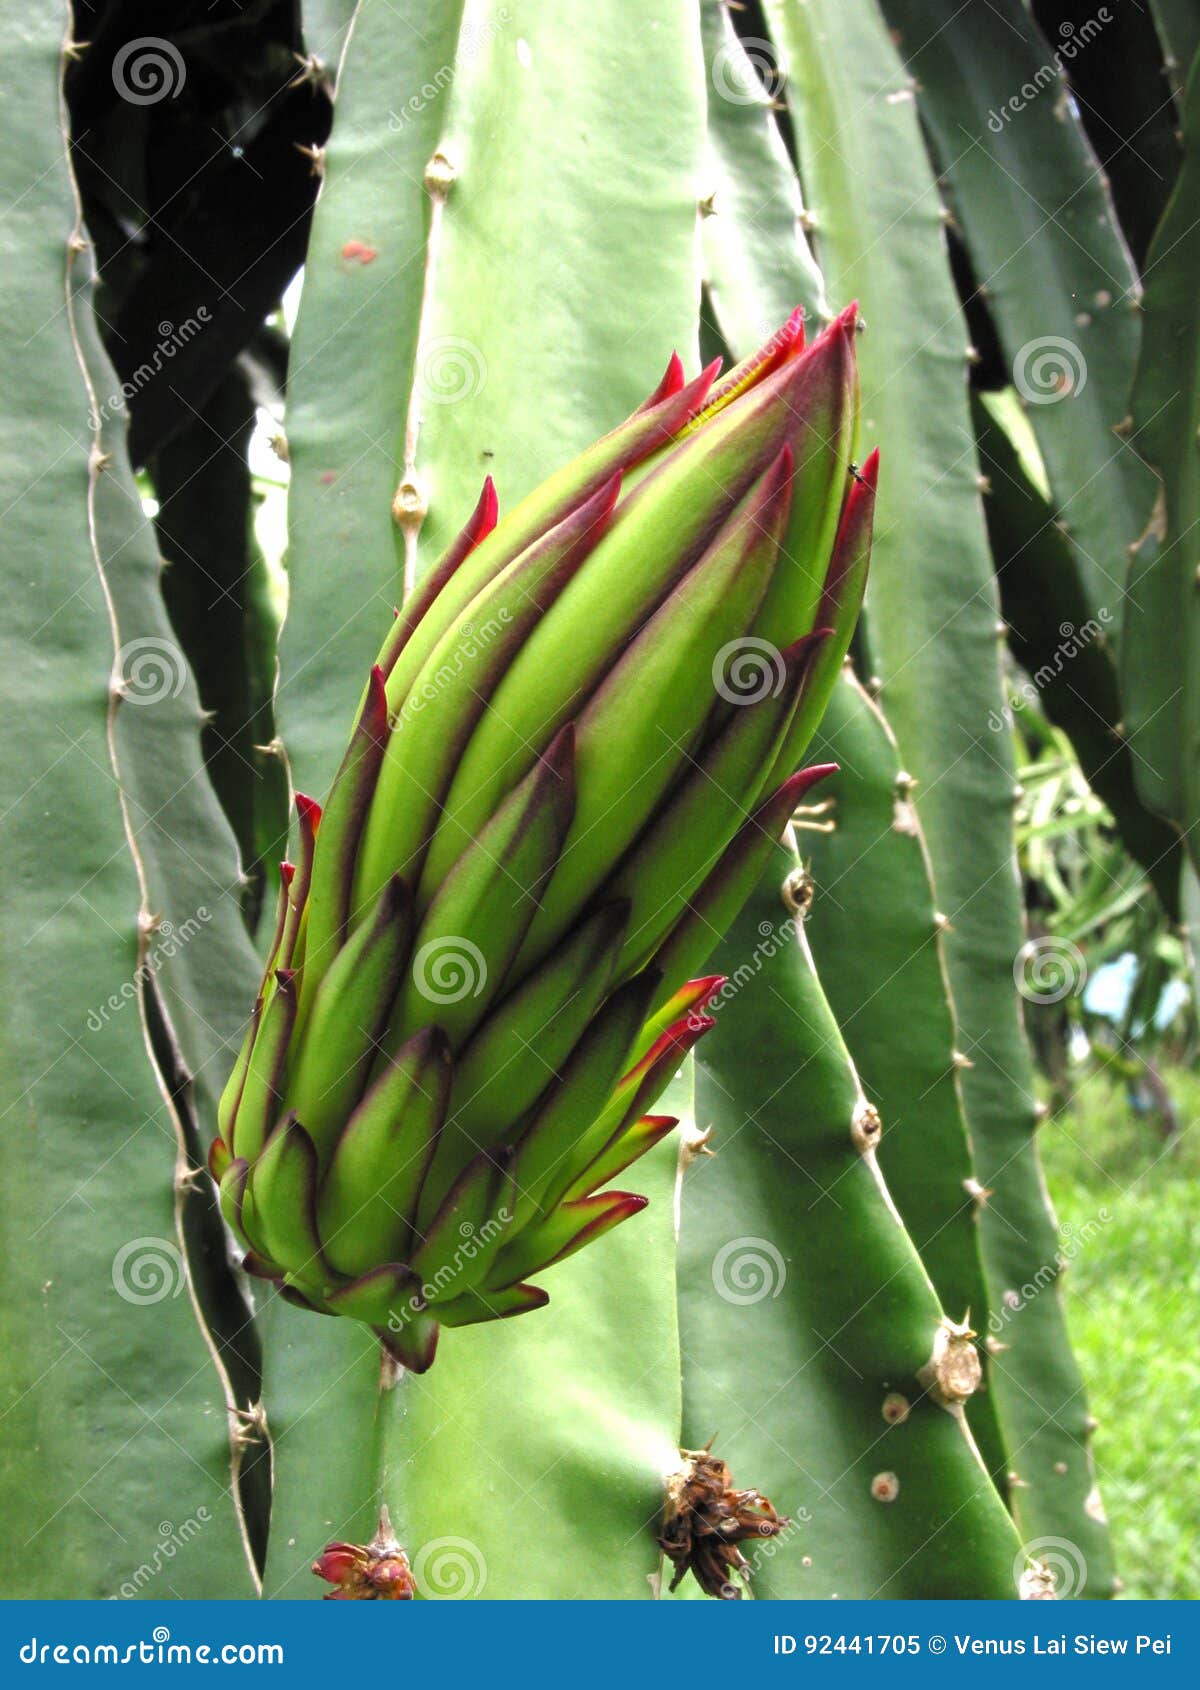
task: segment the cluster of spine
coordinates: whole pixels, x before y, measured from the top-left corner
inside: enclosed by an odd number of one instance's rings
[[[366,685],[349,746],[324,808],[297,793],[300,851],[285,867],[276,932],[246,1039],[226,1089],[211,1160],[226,1217],[247,1249],[246,1266],[303,1306],[368,1322],[407,1367],[429,1367],[440,1329],[523,1313],[548,1301],[530,1278],[640,1210],[643,1197],[603,1188],[676,1124],[649,1111],[689,1047],[712,1023],[703,1010],[720,981],[692,977],[748,894],[796,804],[824,769],[795,770],[839,669],[861,601],[870,546],[876,465],[852,466],[857,394],[853,308],[807,348],[798,312],[759,353],[718,381],[716,364],[687,384],[677,357],[643,406],[499,521],[490,479],[463,533],[396,619]]]

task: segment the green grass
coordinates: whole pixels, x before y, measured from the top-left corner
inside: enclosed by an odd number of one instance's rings
[[[1133,1116],[1121,1088],[1101,1074],[1083,1080],[1068,1111],[1046,1122],[1041,1142],[1046,1178],[1066,1240],[1087,1228],[1088,1242],[1070,1250],[1071,1266],[1063,1281],[1067,1318],[1098,1425],[1094,1442],[1097,1478],[1112,1527],[1119,1572],[1128,1597],[1197,1597],[1200,1593],[1200,1414],[1200,1341],[1200,1241],[1196,1197],[1200,1168],[1200,1076],[1175,1071],[1167,1079],[1184,1129],[1178,1150],[1166,1151],[1154,1120]]]

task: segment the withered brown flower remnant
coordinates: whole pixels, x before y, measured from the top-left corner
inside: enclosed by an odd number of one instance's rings
[[[322,1554],[312,1564],[311,1571],[337,1587],[324,1595],[324,1600],[412,1600],[416,1594],[416,1586],[407,1556],[393,1533],[388,1511],[385,1505],[381,1510],[376,1535],[368,1544],[360,1545],[337,1541],[328,1544]]]
[[[675,1567],[670,1589],[675,1590],[690,1569],[707,1595],[724,1600],[741,1600],[744,1583],[753,1568],[738,1546],[741,1542],[776,1538],[792,1521],[778,1514],[770,1500],[754,1489],[734,1490],[728,1464],[707,1450],[681,1452],[684,1464],[668,1481],[663,1530],[658,1542]]]

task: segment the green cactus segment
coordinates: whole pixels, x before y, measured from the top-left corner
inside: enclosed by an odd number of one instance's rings
[[[701,210],[705,279],[710,303],[728,346],[756,346],[799,302],[811,327],[831,317],[822,279],[805,236],[806,219],[798,183],[772,110],[772,99],[722,0],[701,0],[701,23],[707,80],[708,130]]]
[[[1178,832],[1147,809],[1136,787],[1134,761],[1122,716],[1116,656],[1107,638],[1107,617],[1093,616],[1082,597],[1070,557],[1070,543],[1053,521],[1053,512],[1023,460],[1024,422],[1011,394],[988,394],[973,402],[981,462],[991,487],[984,504],[1010,650],[1028,677],[1007,701],[1017,719],[1027,700],[1069,735],[1089,784],[1110,809],[1125,847],[1151,878],[1166,909],[1179,916],[1181,843]],[[1136,594],[1127,609],[1135,653],[1141,606]],[[1156,642],[1157,657],[1148,674],[1156,675],[1163,646]],[[988,724],[1000,733],[1008,726],[998,718]]]
[[[471,75],[462,66],[455,9],[401,8],[365,0],[348,43],[294,347],[289,401],[292,456],[292,595],[282,661],[280,722],[298,784],[320,792],[342,756],[347,718],[399,593],[390,505],[400,480],[410,392],[420,388],[419,471],[431,505],[419,561],[425,570],[472,509],[491,470],[506,514],[531,487],[641,404],[674,347],[692,359],[696,308],[695,191],[702,135],[698,41],[680,8],[656,0],[644,16],[658,47],[652,59],[615,0],[568,19],[527,3],[473,8]],[[274,1299],[268,1312],[264,1392],[275,1440],[275,1495],[266,1588],[285,1597],[316,1597],[310,1562],[332,1536],[369,1540],[383,1499],[430,1595],[463,1566],[462,1595],[649,1595],[657,1549],[629,1525],[655,1518],[678,1432],[678,1355],[672,1282],[674,1146],[668,1141],[639,1160],[636,1189],[650,1200],[645,1212],[547,1274],[552,1306],[540,1288],[478,1289],[440,1300],[443,1330],[433,1370],[379,1391],[379,1342],[356,1320],[317,1319]],[[443,207],[436,272],[423,284],[429,200],[421,185],[424,168],[444,141],[459,172]],[[453,341],[485,379],[481,392],[430,398]],[[643,997],[610,1041],[618,1079],[648,1009]],[[368,265],[340,256],[355,238],[378,252]],[[573,1137],[565,1121],[558,1147],[546,1145],[547,1178]],[[429,303],[423,363],[414,352],[423,294]],[[428,82],[440,92],[411,109],[397,101]],[[559,515],[587,496],[588,487],[559,490]],[[491,1013],[517,1012],[506,987]],[[631,306],[618,322],[609,307],[618,296]],[[552,223],[554,243],[530,237]]]
[[[308,54],[317,58],[331,77],[335,72],[357,9],[357,0],[304,0],[301,9],[305,49]]]
[[[235,1506],[228,1413],[241,1398],[197,1316],[197,1302],[209,1312],[223,1254],[207,1198],[187,1196],[173,1181],[192,1134],[155,1070],[138,996],[159,988],[199,1074],[197,1093],[207,1107],[214,1078],[194,1029],[206,1012],[232,1034],[245,1006],[213,1006],[209,961],[244,983],[234,847],[200,767],[196,692],[175,660],[150,540],[106,405],[118,384],[93,332],[91,266],[79,241],[59,103],[63,15],[8,6],[1,83],[7,120],[3,262],[11,287],[3,349],[3,543],[7,640],[28,662],[4,664],[5,977],[2,1064],[4,1242],[1,1249],[4,1447],[0,1499],[8,1562],[25,1597],[250,1597],[256,1588]],[[228,879],[207,878],[196,861],[220,863]],[[195,987],[195,1011],[183,1021],[180,998]],[[103,406],[105,439],[88,428]]]
[[[1140,441],[1115,432],[1125,420],[1138,345],[1137,279],[1097,163],[1058,72],[1048,79],[1052,51],[1021,0],[998,0],[948,20],[938,0],[883,0],[883,11],[913,74],[919,111],[929,131],[953,210],[1045,461],[1056,519],[1072,540],[1068,553],[1090,616],[1107,611],[1115,644],[1119,639],[1129,549],[1141,531],[1154,492]],[[1075,50],[1087,53],[1083,32]]]
[[[378,646],[383,622],[403,595],[390,508],[401,476],[395,450],[403,434],[418,331],[428,203],[421,181],[444,122],[446,72],[457,65],[461,3],[430,9],[419,0],[362,0],[356,7],[338,87],[335,128],[321,163],[325,179],[309,242],[301,304],[291,345],[287,411],[289,461],[289,610],[281,641],[277,716],[298,784],[323,788],[344,749],[347,686],[360,686]],[[436,98],[412,97],[426,84],[440,90]],[[336,581],[337,614],[330,615],[330,581]]]
[[[1159,495],[1131,571],[1127,611],[1128,640],[1122,655],[1122,690],[1135,776],[1144,801],[1181,829],[1194,866],[1200,862],[1200,630],[1200,472],[1195,448],[1200,418],[1200,321],[1194,285],[1200,254],[1197,215],[1200,204],[1200,58],[1191,71],[1184,108],[1184,157],[1180,175],[1148,256],[1142,353],[1133,394],[1134,428],[1139,448],[1162,479]]]
[[[703,1448],[719,1426],[721,1452],[735,1474],[745,1472],[794,1523],[782,1537],[749,1552],[754,1593],[761,1597],[1009,1597],[1015,1594],[1016,1532],[971,1443],[958,1401],[977,1369],[974,1349],[951,1329],[876,1167],[874,1123],[833,1017],[777,889],[792,860],[783,852],[719,949],[718,962],[740,989],[727,992],[696,1061],[696,1119],[715,1155],[691,1157],[682,1178],[680,1319],[684,1374],[684,1443]]]
[[[1177,96],[1182,95],[1200,48],[1200,13],[1193,0],[1151,0],[1150,8],[1164,55],[1167,72]]]
[[[788,91],[801,167],[820,232],[818,255],[833,299],[859,297],[867,330],[860,349],[864,441],[890,448],[880,493],[867,637],[882,684],[881,702],[916,790],[940,907],[948,918],[946,957],[961,1046],[974,1065],[961,1075],[976,1178],[993,1193],[979,1217],[984,1267],[993,1312],[1024,1286],[1055,1275],[1056,1237],[1034,1151],[1035,1102],[1031,1061],[1011,989],[1024,938],[1013,858],[1011,748],[987,730],[989,715],[1002,709],[996,633],[997,604],[978,495],[956,299],[947,263],[939,202],[920,134],[907,75],[873,5],[769,0],[767,15],[790,64]],[[1087,1406],[1056,1295],[1048,1288],[1007,1321],[989,1378],[1015,1479],[1011,1500],[1026,1539],[1055,1534],[1077,1544],[1089,1564],[1088,1592],[1108,1595],[1113,1580],[1107,1534],[1099,1515],[1087,1453]],[[954,710],[930,708],[930,700],[950,700]],[[924,419],[919,436],[909,425],[917,413]]]
[[[870,1099],[885,1124],[878,1157],[883,1176],[945,1310],[986,1333],[989,1308],[979,1249],[977,1188],[959,1086],[954,1022],[926,851],[912,796],[894,740],[880,711],[847,671],[834,691],[819,734],[819,754],[836,760],[837,769],[821,788],[832,830],[800,830],[798,837],[814,890],[806,933],[830,1006]],[[980,1390],[966,1406],[969,1421],[989,1472],[1001,1483],[1007,1466],[991,1394]]]

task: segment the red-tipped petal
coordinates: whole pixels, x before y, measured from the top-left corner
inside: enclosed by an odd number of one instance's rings
[[[688,981],[677,996],[682,1002],[681,1014],[704,1007],[720,990],[726,982],[727,977],[720,975],[702,977]]]
[[[805,348],[804,312],[802,307],[796,307],[781,328],[754,353],[729,372],[710,392],[705,409],[711,412],[716,411],[756,385],[781,366],[798,356]]]
[[[280,873],[282,882],[285,887],[291,887],[295,873],[295,864],[286,859],[280,861]]]
[[[844,585],[848,577],[857,577],[859,598],[865,584],[866,564],[869,558],[878,480],[880,455],[875,448],[855,476],[845,500],[818,610],[818,619],[832,623],[838,620]]]
[[[296,791],[295,802],[302,832],[306,830],[315,837],[320,823],[322,808],[318,802],[307,795]]]
[[[636,1079],[642,1086],[653,1075],[656,1079],[668,1065],[672,1069],[680,1064],[697,1041],[716,1024],[713,1018],[693,1009],[659,1036],[647,1052],[622,1078],[621,1085]]]
[[[381,667],[377,664],[371,667],[363,713],[363,722],[367,731],[374,740],[381,743],[386,740],[388,733],[388,707],[385,676]]]
[[[379,662],[385,677],[391,674],[398,658],[419,622],[436,601],[464,561],[495,528],[498,516],[498,497],[492,477],[487,475],[477,503],[464,527],[452,542],[433,570],[396,613],[392,627],[380,653]]]
[[[830,762],[811,766],[798,771],[786,785],[792,788],[793,799],[797,802],[821,780],[838,771],[839,767],[837,763]]]
[[[651,409],[664,400],[673,396],[681,390],[684,384],[684,371],[682,362],[677,353],[673,351],[661,381],[639,409],[644,412]]]
[[[568,1202],[592,1195],[597,1189],[622,1173],[670,1133],[678,1124],[678,1117],[651,1114],[643,1116],[620,1129],[593,1161],[578,1177],[565,1195]]]
[[[664,425],[663,436],[680,432],[707,408],[710,401],[712,386],[721,371],[723,360],[719,356],[704,367],[698,376],[673,396],[666,406],[673,420],[670,425]]]
[[[498,497],[493,477],[489,474],[485,479],[478,504],[467,524],[464,533],[469,545],[469,549],[473,549],[495,528],[498,518]]]

